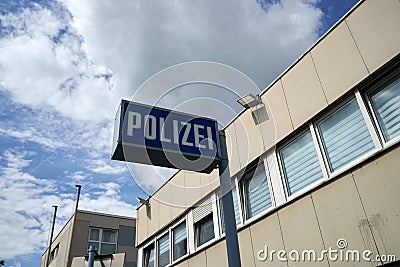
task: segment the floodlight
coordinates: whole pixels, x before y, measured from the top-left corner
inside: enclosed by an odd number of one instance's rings
[[[258,95],[254,96],[254,95],[250,93],[246,95],[237,100],[237,102],[245,108],[248,109],[256,106],[262,104],[262,101],[260,96]]]

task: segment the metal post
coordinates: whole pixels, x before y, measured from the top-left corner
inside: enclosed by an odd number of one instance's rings
[[[77,188],[78,189],[77,194],[76,204],[75,209],[75,213],[76,213],[78,209],[78,205],[80,196],[80,192],[81,192],[82,185],[75,185]]]
[[[54,209],[52,224],[51,232],[50,237],[49,245],[48,250],[46,263],[46,267],[48,267],[50,262],[51,251],[51,247],[54,231],[56,217],[57,211],[58,206],[55,205],[51,207],[55,208]]]
[[[88,267],[92,267],[94,266],[94,262],[96,251],[97,253],[96,247],[92,246],[90,246],[88,252],[89,252],[88,261]]]
[[[219,133],[220,147],[220,151],[221,161],[219,165],[220,185],[220,189],[223,207],[224,220],[226,237],[226,243],[229,267],[240,267],[241,265],[240,254],[238,242],[236,223],[234,212],[233,200],[231,188],[232,188],[229,167],[229,163],[226,144],[226,138],[225,133],[222,129]]]

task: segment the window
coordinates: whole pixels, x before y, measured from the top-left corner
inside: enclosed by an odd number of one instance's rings
[[[88,247],[92,246],[96,247],[97,250],[99,254],[112,254],[116,252],[117,232],[117,230],[106,229],[94,228],[90,228]]]
[[[241,222],[238,197],[237,190],[237,188],[235,182],[233,182],[232,185],[232,195],[234,207],[235,217],[236,225],[239,225]],[[225,232],[224,214],[223,209],[222,196],[220,196],[219,203],[220,210],[221,226],[222,232]]]
[[[144,267],[154,267],[154,243],[144,249],[144,251],[143,255],[144,255],[143,259]]]
[[[197,246],[200,246],[211,240],[215,237],[214,230],[213,215],[212,213],[203,218],[195,224],[195,230],[196,242]]]
[[[187,236],[186,225],[186,221],[185,221],[180,224],[174,229],[173,230],[173,259],[174,261],[178,259],[187,254]]]
[[[169,264],[170,262],[170,250],[169,233],[166,234],[158,240],[158,265],[159,267],[163,267]]]
[[[331,171],[333,172],[348,164],[358,158],[364,155],[368,152],[374,149],[374,144],[357,102],[356,99],[353,99],[323,120],[317,124],[329,165]]]
[[[370,102],[377,119],[379,125],[382,131],[385,141],[389,141],[400,135],[400,77],[399,75],[380,87],[372,91],[369,95]]]
[[[55,248],[51,251],[50,256],[49,262],[51,262],[57,257],[59,249],[59,244],[57,244]]]
[[[288,195],[293,194],[322,178],[323,178],[323,174],[320,165],[314,143],[310,131],[307,131],[280,150],[280,153],[285,180],[287,187]]]
[[[266,173],[263,165],[253,168],[242,180],[244,191],[246,211],[246,217],[250,218],[255,216],[266,210],[272,206],[272,203]]]

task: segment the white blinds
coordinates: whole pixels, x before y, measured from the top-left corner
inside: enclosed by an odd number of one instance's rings
[[[193,209],[192,213],[193,215],[193,222],[195,223],[199,221],[211,213],[212,213],[212,211],[211,198],[209,197],[199,203],[197,207]]]
[[[170,248],[169,239],[169,235],[168,233],[158,240],[158,265],[159,267],[163,267],[169,264],[169,246]]]
[[[383,88],[374,91],[371,95],[370,99],[377,118],[385,138],[387,142],[400,135],[400,77],[398,77],[393,81],[392,81]]]
[[[233,182],[232,185],[232,193],[234,208],[236,225],[239,225],[241,221],[240,218],[239,204],[237,194],[237,188],[235,182]],[[225,232],[224,216],[223,205],[221,196],[220,194],[220,199],[219,201],[221,217],[222,231]]]
[[[173,232],[174,240],[174,244],[176,244],[186,239],[187,238],[186,229],[186,222],[183,222],[183,223],[176,227]]]
[[[236,184],[234,184],[232,188],[232,193],[234,208],[235,215],[236,225],[240,224],[240,216],[238,200],[237,189]]]
[[[289,195],[294,193],[303,188],[324,177],[323,176],[313,141],[310,131],[307,131],[280,151],[281,154],[285,177],[287,182]]]
[[[348,103],[319,123],[318,126],[328,159],[331,171],[334,171],[363,155],[374,148],[374,144],[355,98]]]
[[[267,177],[264,170],[258,170],[252,177],[244,180],[246,197],[247,211],[248,219],[260,213],[268,208],[272,205],[267,179]]]

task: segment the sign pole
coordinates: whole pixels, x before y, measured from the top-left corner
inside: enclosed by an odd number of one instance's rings
[[[220,151],[221,160],[219,166],[220,186],[220,190],[223,207],[224,223],[225,227],[226,239],[226,246],[227,250],[228,260],[229,267],[241,267],[240,253],[239,249],[235,216],[234,214],[234,210],[232,192],[231,187],[232,189],[229,167],[229,163],[227,151],[225,131],[219,131]]]

